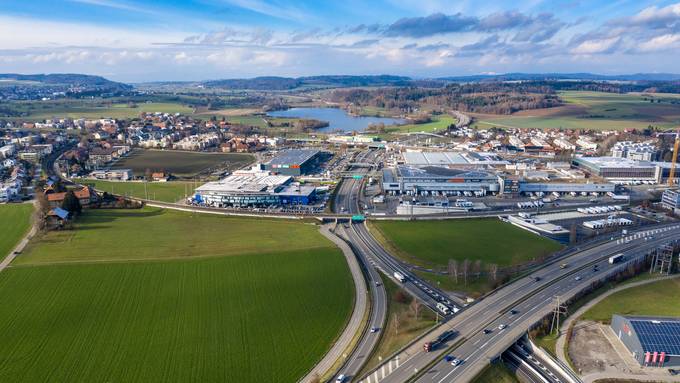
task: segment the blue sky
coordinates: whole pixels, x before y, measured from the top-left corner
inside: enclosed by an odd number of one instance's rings
[[[4,0],[0,2],[0,72],[64,72],[98,74],[120,81],[135,82],[170,80],[196,80],[266,75],[295,76],[327,74],[394,74],[418,77],[515,72],[590,72],[612,74],[644,72],[680,72],[680,1],[583,0],[449,1],[439,0],[307,1],[227,0],[160,1],[155,0]]]

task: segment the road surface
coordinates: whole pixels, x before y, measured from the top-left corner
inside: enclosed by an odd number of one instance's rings
[[[513,343],[537,320],[550,312],[554,304],[554,297],[559,295],[566,300],[592,283],[625,266],[625,263],[608,265],[607,257],[622,252],[627,255],[626,263],[644,255],[647,251],[671,240],[680,238],[680,230],[677,224],[660,226],[655,230],[654,239],[644,241],[643,234],[633,233],[634,238],[628,244],[623,241],[609,241],[572,253],[562,260],[551,263],[527,276],[502,287],[463,311],[428,335],[421,343],[433,339],[446,330],[458,331],[458,336],[450,340],[442,347],[429,353],[423,353],[421,344],[413,344],[397,356],[401,362],[399,368],[393,370],[391,374],[379,377],[379,382],[405,382],[415,374],[422,375],[418,381],[425,382],[463,382],[471,380],[491,359],[499,355]],[[451,355],[466,360],[461,366],[454,367],[442,361],[445,349]],[[596,273],[591,268],[596,262],[599,266]],[[376,382],[375,377],[362,380],[366,382]],[[561,263],[569,263],[566,269],[559,268]],[[482,334],[485,328],[492,331],[488,334]],[[509,327],[502,329],[498,328],[501,323]],[[511,314],[509,310],[517,310],[516,314]],[[537,282],[534,277],[540,278]]]

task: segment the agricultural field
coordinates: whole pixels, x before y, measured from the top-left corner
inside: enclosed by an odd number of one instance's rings
[[[174,203],[192,195],[196,187],[200,186],[200,183],[180,181],[158,182],[141,182],[123,182],[99,180],[87,179],[77,179],[79,183],[93,187],[97,190],[114,194],[143,199],[147,198],[151,200]]]
[[[0,205],[0,260],[4,259],[12,250],[28,231],[30,226],[31,215],[33,210],[33,204],[21,203],[23,204],[8,204]]]
[[[632,129],[644,129],[650,125],[662,128],[670,128],[680,123],[680,104],[671,101],[675,99],[669,95],[657,96],[650,96],[638,94],[621,94],[598,92],[570,91],[558,93],[564,102],[564,106],[546,109],[526,110],[508,116],[486,115],[475,115],[477,120],[475,124],[480,128],[488,128],[494,126],[506,128],[569,129],[617,130]],[[650,102],[650,99],[662,101]]]
[[[143,176],[147,170],[168,172],[179,177],[191,177],[203,172],[207,172],[219,168],[225,168],[228,170],[234,170],[250,164],[255,159],[251,154],[229,153],[207,153],[165,150],[154,150],[134,149],[129,155],[116,162],[112,167],[116,169],[132,169],[135,176]]]
[[[456,119],[454,117],[447,115],[443,115],[439,116],[434,116],[432,121],[427,123],[421,124],[412,124],[388,126],[385,129],[387,133],[399,133],[418,132],[422,132],[431,133],[439,131],[444,130],[449,126],[456,123]]]
[[[0,381],[69,381],[182,382],[187,381],[294,382],[306,373],[331,346],[349,318],[353,294],[349,271],[341,252],[321,236],[314,225],[288,221],[248,220],[145,208],[138,210],[89,210],[71,233],[50,232],[37,241],[8,269],[0,273],[0,291],[8,291],[0,308]]]
[[[180,259],[216,256],[226,256],[261,253],[276,250],[304,250],[325,249],[329,247],[329,242],[319,238],[316,228],[312,225],[294,223],[286,220],[274,220],[238,218],[207,214],[191,214],[184,212],[147,207],[143,209],[90,210],[77,221],[75,230],[56,231],[36,240],[28,246],[22,255],[15,260],[14,265],[74,262],[131,261]],[[91,250],[105,247],[106,252]],[[121,246],[121,238],[125,238],[125,246]]]
[[[604,323],[610,323],[613,314],[632,315],[667,316],[680,317],[680,305],[677,304],[680,300],[680,279],[675,279],[659,281],[614,293],[597,304],[584,313],[580,319],[598,321]]]
[[[470,277],[466,284],[461,277],[457,282],[447,275],[437,272],[447,270],[449,260],[455,260],[460,264],[466,259],[472,264],[479,260],[481,271],[486,271],[490,264],[496,264],[501,270],[508,267],[515,266],[538,260],[561,248],[560,244],[549,239],[532,234],[514,226],[495,219],[467,219],[461,220],[426,221],[386,221],[370,222],[371,231],[382,244],[404,262],[432,270],[435,272],[418,271],[420,276],[447,290],[462,290],[477,296],[488,289],[486,278],[474,279]]]
[[[56,118],[89,118],[93,119],[104,118],[116,118],[118,119],[138,117],[142,112],[155,113],[153,112],[192,114],[193,108],[177,103],[167,102],[152,102],[144,103],[142,102],[134,104],[110,102],[102,100],[93,101],[83,100],[50,100],[48,101],[28,101],[14,102],[9,105],[13,111],[27,115],[21,119],[42,120]]]

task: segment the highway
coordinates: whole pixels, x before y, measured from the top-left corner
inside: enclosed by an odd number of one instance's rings
[[[352,249],[365,270],[366,277],[369,283],[372,303],[368,329],[364,333],[359,343],[339,372],[351,379],[355,377],[362,368],[380,339],[380,334],[386,321],[387,307],[387,298],[378,270],[382,272],[389,278],[394,279],[393,272],[398,271],[405,275],[409,279],[401,285],[411,294],[416,297],[432,310],[437,311],[437,303],[441,302],[453,306],[444,293],[428,285],[411,273],[380,246],[368,232],[364,223],[351,223],[337,227],[336,234],[345,239]],[[335,209],[351,215],[361,214],[360,202],[363,179],[346,178],[339,186],[335,201]],[[372,162],[375,152],[370,151],[360,153],[355,162]],[[356,174],[364,176],[367,170],[363,168],[356,170]],[[369,332],[370,328],[379,328],[378,332]]]
[[[367,326],[363,330],[359,342],[341,367],[338,374],[344,375],[349,379],[355,377],[361,370],[370,357],[372,352],[379,342],[386,321],[387,311],[387,295],[380,276],[375,268],[371,266],[367,256],[368,250],[360,244],[352,241],[343,226],[337,225],[334,234],[343,239],[351,248],[363,270],[371,297],[371,307]],[[359,214],[360,210],[359,201],[359,191],[362,181],[354,179],[345,179],[340,185],[336,195],[335,208],[344,210],[350,214]],[[365,152],[360,154],[361,159],[372,156],[372,152]]]
[[[370,315],[367,328],[365,329],[359,342],[340,370],[340,373],[345,375],[350,379],[358,374],[370,357],[373,350],[377,345],[380,339],[383,328],[386,322],[387,310],[387,296],[379,274],[374,268],[370,266],[366,256],[367,250],[358,244],[347,241],[363,269],[367,280],[371,296],[371,306]],[[335,233],[342,238],[348,238],[342,226],[338,226]],[[371,328],[377,328],[378,332],[372,332]]]
[[[653,230],[653,239],[643,239],[646,234],[631,234],[629,241],[611,241],[579,251],[557,262],[550,264],[526,277],[519,279],[496,291],[460,313],[428,335],[422,342],[433,339],[444,331],[451,329],[458,332],[458,336],[448,341],[444,347],[429,353],[422,352],[422,344],[413,344],[399,355],[400,365],[390,374],[379,378],[379,382],[406,382],[414,375],[419,375],[418,382],[468,382],[492,360],[496,358],[526,332],[530,326],[552,310],[555,296],[561,296],[565,301],[591,284],[626,267],[627,263],[635,261],[660,245],[680,238],[680,230],[677,223]],[[612,265],[608,264],[608,256],[623,252],[626,257],[626,262]],[[462,359],[463,363],[458,366],[452,366],[442,360],[446,354]],[[366,378],[363,382],[376,382],[376,379]],[[569,264],[565,269],[560,268],[561,263]],[[483,329],[491,330],[485,335]],[[592,270],[596,263],[599,269]],[[499,328],[501,324],[508,327]],[[537,282],[534,277],[540,278]]]

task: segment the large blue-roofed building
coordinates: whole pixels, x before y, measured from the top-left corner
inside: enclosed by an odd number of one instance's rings
[[[616,335],[631,353],[634,358],[643,366],[674,367],[680,367],[680,318],[629,316],[613,315],[611,327]]]

